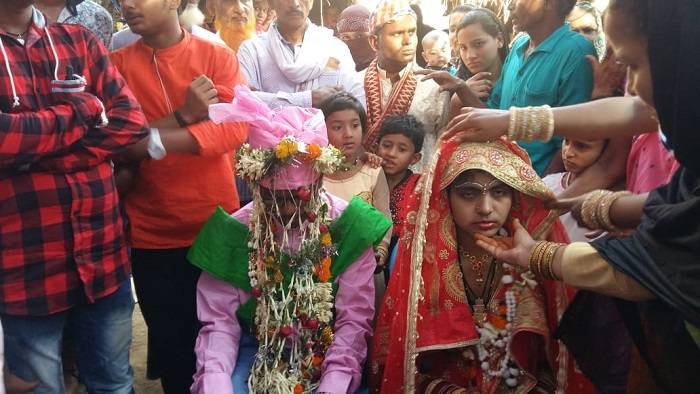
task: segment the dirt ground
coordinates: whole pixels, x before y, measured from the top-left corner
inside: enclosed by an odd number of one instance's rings
[[[132,329],[131,362],[134,372],[134,389],[137,394],[162,394],[163,392],[159,380],[150,380],[146,379],[146,365],[147,343],[147,329],[140,310],[137,303],[132,320]]]

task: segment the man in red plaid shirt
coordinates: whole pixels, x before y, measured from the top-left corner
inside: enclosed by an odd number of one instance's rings
[[[39,381],[38,393],[62,393],[61,343],[64,328],[76,339],[77,362],[82,381],[90,392],[128,393],[132,391],[133,378],[129,360],[133,303],[129,280],[130,268],[110,156],[144,139],[148,134],[145,117],[121,76],[110,62],[106,50],[96,37],[80,26],[59,24],[47,26],[44,17],[32,6],[33,0],[2,0],[0,4],[0,318],[5,331],[6,361],[9,371],[28,381]]]

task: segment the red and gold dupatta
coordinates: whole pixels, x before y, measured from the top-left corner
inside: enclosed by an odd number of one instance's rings
[[[417,357],[421,352],[461,348],[477,344],[479,335],[471,314],[462,282],[451,280],[449,275],[459,272],[455,225],[450,211],[447,187],[463,172],[473,169],[484,170],[515,189],[516,195],[506,229],[512,234],[512,219],[518,218],[535,238],[563,242],[568,242],[565,231],[557,219],[559,213],[545,208],[545,202],[556,198],[534,171],[526,152],[513,143],[501,140],[489,143],[467,143],[445,142],[441,145],[422,179],[422,189],[409,198],[405,203],[409,211],[405,231],[400,241],[396,264],[377,319],[370,363],[370,388],[373,393],[416,393]],[[528,392],[535,384],[534,378],[536,371],[529,353],[533,343],[543,343],[543,352],[554,373],[558,392],[565,392],[573,366],[566,351],[551,336],[573,293],[560,282],[545,282],[530,290],[524,290],[518,308],[511,347],[514,358],[525,373],[515,392]],[[494,390],[498,384],[488,384]]]

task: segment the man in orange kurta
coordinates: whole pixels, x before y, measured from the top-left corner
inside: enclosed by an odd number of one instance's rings
[[[141,1],[121,0],[122,12],[132,30],[143,38],[131,45],[112,53],[111,58],[132,89],[152,128],[148,146],[149,157],[140,162],[125,200],[125,209],[129,219],[133,276],[141,309],[149,331],[148,378],[160,378],[164,391],[170,393],[189,392],[195,367],[194,345],[199,327],[196,315],[195,291],[200,271],[186,261],[187,251],[201,227],[219,204],[230,213],[239,208],[233,173],[233,152],[246,140],[248,130],[245,124],[215,124],[208,119],[208,104],[232,100],[233,86],[243,83],[236,56],[229,48],[202,40],[181,28],[178,22],[177,1]]]

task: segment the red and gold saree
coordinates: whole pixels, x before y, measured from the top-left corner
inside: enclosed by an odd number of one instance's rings
[[[459,392],[493,393],[498,392],[530,392],[537,386],[546,387],[544,376],[548,376],[549,386],[557,392],[583,393],[592,391],[589,382],[575,371],[573,363],[565,348],[552,336],[573,292],[559,282],[536,282],[528,278],[528,274],[503,266],[498,270],[509,273],[516,281],[529,282],[517,294],[516,305],[508,348],[517,382],[513,390],[508,389],[504,378],[491,377],[483,373],[475,348],[480,343],[481,335],[468,303],[459,262],[454,221],[450,210],[447,188],[461,173],[474,169],[486,171],[515,190],[515,196],[508,221],[504,229],[508,234],[512,234],[512,220],[518,218],[535,238],[567,243],[565,232],[557,219],[559,213],[545,209],[545,202],[555,198],[534,171],[524,150],[512,143],[501,140],[484,144],[447,142],[441,145],[421,181],[421,189],[405,199],[402,211],[407,214],[404,232],[399,242],[397,260],[377,320],[370,361],[370,385],[372,393]],[[511,285],[501,284],[486,307],[486,321],[497,327],[504,327],[505,295]]]

